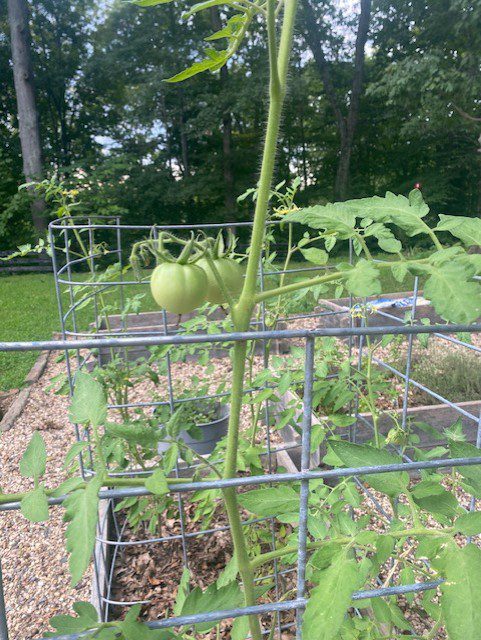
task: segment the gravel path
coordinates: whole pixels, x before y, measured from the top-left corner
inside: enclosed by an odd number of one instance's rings
[[[71,612],[71,606],[76,600],[90,600],[90,571],[75,589],[71,588],[63,534],[65,527],[62,521],[63,510],[59,507],[52,507],[50,513],[50,521],[43,523],[30,523],[19,512],[1,512],[0,547],[9,630],[11,640],[22,640],[39,637],[48,629],[48,621],[54,614]],[[59,463],[74,440],[73,429],[67,418],[67,398],[54,395],[45,390],[52,376],[64,370],[64,363],[56,364],[52,357],[45,373],[39,382],[35,384],[23,413],[17,421],[14,428],[2,434],[0,445],[1,489],[6,493],[29,489],[29,481],[19,475],[19,461],[34,430],[39,430],[46,442],[48,456],[46,482],[49,487],[55,486],[65,479]]]

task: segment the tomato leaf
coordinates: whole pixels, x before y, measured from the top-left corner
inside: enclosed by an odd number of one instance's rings
[[[98,625],[98,616],[95,608],[90,602],[76,602],[73,606],[74,611],[79,615],[75,617],[67,615],[56,615],[50,619],[50,625],[57,630],[56,634],[47,634],[53,636],[59,634],[71,634],[94,628]]]
[[[312,589],[303,617],[303,640],[331,640],[338,637],[338,632],[343,622],[345,614],[351,603],[351,596],[358,586],[360,578],[357,563],[352,559],[348,558],[345,552],[335,556],[333,563],[326,569],[316,574],[317,586]]]
[[[32,436],[30,441],[20,461],[19,468],[22,476],[33,478],[36,482],[45,473],[47,457],[45,443],[38,431],[35,431]]]
[[[157,469],[154,473],[145,480],[145,486],[147,490],[156,495],[166,495],[169,491],[168,483],[164,473],[161,469]]]
[[[235,619],[232,627],[231,634],[231,640],[245,640],[249,635],[249,620],[247,616],[243,616]]]
[[[282,514],[286,514],[297,513],[299,508],[299,494],[290,486],[256,489],[239,495],[238,499],[241,505],[248,511],[256,515],[263,516],[274,516]]]
[[[21,501],[21,511],[25,518],[26,518],[32,522],[40,522],[48,520],[49,516],[48,501],[45,491],[42,485],[39,486],[25,495]]]
[[[197,586],[190,592],[185,601],[182,610],[182,615],[188,615],[208,612],[210,611],[235,608],[241,606],[243,599],[243,595],[237,582],[233,581],[224,586],[218,588],[216,583],[211,584],[204,592]],[[205,622],[195,625],[195,628],[198,633],[205,633],[217,625],[217,621]]]
[[[89,564],[91,556],[95,543],[95,537],[98,518],[99,491],[102,486],[101,478],[96,477],[88,482],[86,488],[78,490],[68,496],[64,502],[65,512],[64,520],[69,522],[66,532],[66,548],[70,553],[69,564],[71,575],[71,583],[73,587],[78,583]]]
[[[82,424],[89,423],[96,427],[104,423],[107,416],[107,403],[105,393],[101,384],[91,375],[80,370],[76,375],[74,391],[69,411],[69,417],[72,422]]]
[[[327,252],[321,249],[313,247],[301,250],[302,254],[307,261],[317,265],[325,265],[327,262],[329,257]]]
[[[314,229],[320,229],[329,232],[334,232],[338,235],[339,239],[349,239],[355,235],[355,226],[356,218],[349,208],[344,207],[343,203],[335,204],[329,203],[325,205],[317,205],[294,211],[284,216],[283,220],[289,222],[298,222],[306,225]]]
[[[481,626],[481,608],[479,604],[479,595],[481,588],[481,550],[471,543],[462,549],[453,543],[446,553],[445,570],[446,582],[441,585],[442,596],[441,601],[441,606],[446,622],[446,626],[450,640],[478,640]]]
[[[379,278],[379,271],[371,262],[361,258],[356,265],[346,270],[343,275],[346,287],[349,292],[356,296],[360,296],[364,297],[381,293],[381,286]]]
[[[407,235],[411,237],[427,231],[428,227],[422,219],[429,213],[429,207],[424,201],[421,192],[415,189],[410,192],[409,197],[398,195],[387,191],[384,197],[377,196],[347,201],[341,204],[347,207],[356,215],[363,218],[367,217],[377,222],[391,223],[402,229]]]
[[[430,275],[424,286],[424,296],[432,302],[435,309],[443,319],[449,322],[469,323],[477,319],[481,314],[481,285],[477,282],[470,280],[471,274],[464,264],[454,261],[439,267],[432,264],[426,267]]]
[[[454,523],[455,530],[463,534],[468,536],[477,535],[481,533],[481,512],[474,511],[469,513],[464,514],[458,517]]]
[[[330,440],[329,443],[331,449],[334,453],[342,462],[346,467],[355,467],[397,464],[401,463],[401,458],[384,450],[380,450],[367,445],[360,445],[338,440]],[[371,474],[366,476],[364,480],[376,490],[383,492],[390,496],[397,496],[402,493],[407,489],[409,482],[409,475],[405,472],[385,472],[387,473]]]
[[[481,246],[481,219],[461,216],[454,216],[441,214],[439,217],[440,221],[435,230],[447,230],[454,236],[462,241],[467,246]]]

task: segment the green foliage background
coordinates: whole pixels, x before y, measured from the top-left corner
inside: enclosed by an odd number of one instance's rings
[[[206,73],[179,85],[162,82],[201,57],[205,37],[215,30],[208,10],[181,24],[181,14],[191,3],[179,0],[159,10],[143,10],[118,0],[107,5],[96,0],[41,0],[30,3],[35,72],[46,173],[55,173],[81,189],[84,211],[119,214],[128,223],[180,223],[247,218],[250,203],[234,204],[237,196],[257,181],[260,146],[264,133],[267,69],[263,54],[264,41],[256,24],[225,75]],[[415,0],[411,2],[378,0],[374,4],[367,52],[365,87],[351,168],[350,197],[360,197],[389,190],[405,194],[419,181],[433,211],[474,216],[481,214],[481,155],[478,151],[481,123],[461,116],[459,109],[472,116],[481,116],[477,102],[481,88],[481,6],[461,0]],[[298,22],[276,172],[279,180],[300,176],[303,182],[300,204],[332,200],[340,137],[322,83],[303,36],[302,11]],[[0,0],[0,133],[0,251],[31,239],[27,196],[16,194],[22,175],[5,0]],[[323,48],[330,63],[334,84],[342,99],[347,99],[352,75],[356,9],[340,13],[336,2],[321,0],[316,9],[322,17]],[[223,120],[231,121],[230,151],[223,150]],[[231,167],[231,181],[226,181],[225,164]]]

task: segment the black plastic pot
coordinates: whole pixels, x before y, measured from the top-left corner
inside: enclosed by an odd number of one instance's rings
[[[229,406],[221,403],[216,403],[216,410],[218,417],[213,421],[202,424],[197,424],[196,427],[202,431],[202,439],[195,439],[186,431],[181,431],[179,435],[187,445],[201,455],[209,455],[215,448],[217,442],[227,435],[229,416]],[[170,445],[168,442],[160,442],[158,446],[158,451],[160,454],[166,451]]]

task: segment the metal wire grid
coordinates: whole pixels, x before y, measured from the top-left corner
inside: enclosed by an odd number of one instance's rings
[[[116,217],[114,224],[96,225],[89,219],[86,224],[72,224],[71,220],[52,223],[50,231],[53,247],[55,230],[60,230],[64,238],[66,263],[63,267],[58,267],[57,254],[54,246],[53,258],[60,317],[62,321],[62,340],[32,343],[0,343],[0,350],[16,350],[39,349],[75,351],[78,369],[87,365],[89,358],[81,355],[81,350],[105,347],[127,349],[134,346],[209,344],[230,343],[237,340],[260,340],[264,347],[264,365],[268,366],[269,344],[271,340],[304,339],[306,357],[305,362],[301,455],[301,470],[297,473],[273,473],[272,455],[278,451],[271,448],[269,429],[269,402],[265,404],[267,457],[268,474],[262,476],[177,484],[174,478],[170,488],[177,494],[181,534],[126,542],[122,540],[123,530],[114,519],[115,539],[111,541],[104,536],[108,510],[105,508],[99,527],[100,554],[95,557],[95,582],[103,619],[109,618],[109,606],[121,604],[128,606],[134,602],[117,603],[110,598],[115,558],[121,549],[127,545],[153,544],[175,539],[181,539],[184,565],[188,563],[188,540],[193,537],[212,534],[227,527],[189,532],[185,531],[182,494],[199,489],[217,489],[227,486],[256,486],[278,482],[301,482],[299,514],[299,544],[297,568],[280,571],[274,562],[272,576],[275,581],[276,599],[280,598],[280,576],[293,571],[297,572],[297,590],[296,599],[260,605],[253,607],[173,618],[150,623],[152,627],[163,628],[204,621],[238,617],[250,613],[267,613],[296,610],[298,622],[305,604],[305,581],[307,530],[307,505],[310,480],[317,478],[338,478],[353,476],[377,508],[383,508],[355,476],[383,471],[410,470],[474,464],[481,462],[481,457],[454,461],[438,460],[412,463],[406,455],[404,464],[356,469],[310,470],[310,443],[315,339],[324,336],[348,337],[350,350],[354,336],[359,340],[359,355],[361,359],[365,337],[387,334],[408,335],[408,357],[404,374],[379,359],[378,364],[386,367],[406,381],[403,402],[403,426],[406,420],[409,384],[417,385],[478,425],[478,445],[481,439],[481,420],[450,401],[439,396],[412,379],[410,374],[413,336],[419,333],[430,333],[442,340],[448,340],[461,346],[480,351],[477,347],[447,334],[481,330],[481,325],[447,325],[441,328],[420,326],[354,327],[352,321],[347,328],[325,328],[312,331],[302,330],[271,330],[267,328],[265,306],[261,304],[260,317],[252,326],[258,331],[212,335],[169,335],[165,312],[161,337],[160,332],[119,338],[111,337],[94,338],[78,331],[76,312],[79,302],[75,302],[74,288],[79,283],[72,278],[72,265],[81,261],[69,259],[70,241],[68,235],[72,228],[88,233],[90,253],[87,260],[91,269],[95,270],[95,244],[94,233],[96,229],[115,230],[117,243],[116,254],[121,264],[122,258],[122,230],[147,230],[152,228],[122,225]],[[353,600],[434,589],[440,582],[426,582],[421,584],[386,587],[354,594]],[[95,325],[98,331],[98,292],[116,286],[123,304],[123,286],[133,283],[122,279],[115,282],[91,282]],[[126,497],[146,495],[141,489],[103,490],[100,497],[112,508],[113,501]],[[0,596],[0,639],[8,638],[3,600]],[[169,404],[172,410],[179,400],[173,396],[169,356],[167,355],[169,390]],[[60,288],[61,283],[68,286],[70,306],[64,314]],[[68,356],[66,362],[71,391],[74,384],[74,376]],[[113,546],[113,561],[106,576],[107,550]],[[317,317],[340,313],[331,311],[314,314],[301,314],[296,317]],[[264,278],[281,272],[264,272],[260,268],[260,287],[264,287]],[[18,503],[1,506],[1,510],[18,509]],[[277,632],[279,639],[283,627],[278,615]],[[265,519],[250,519],[243,526],[249,526]],[[199,225],[205,228],[217,229],[228,225]],[[399,323],[399,318],[383,312],[377,312]],[[301,626],[297,624],[296,637],[302,638]],[[129,330],[123,322],[122,332],[129,336]],[[72,329],[67,330],[66,321],[70,318]],[[53,504],[61,502],[62,498],[49,500]],[[192,227],[179,226],[174,228],[187,230]],[[414,308],[417,300],[417,285],[416,281]],[[58,277],[67,272],[68,279]],[[364,419],[356,409],[358,420]],[[77,438],[83,436],[76,427]],[[476,507],[472,499],[471,510]],[[140,406],[134,403],[125,406]],[[356,438],[355,429],[351,437]],[[79,637],[72,635],[61,638]]]

